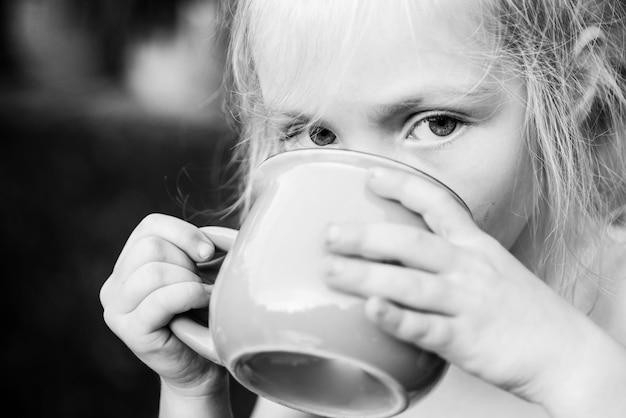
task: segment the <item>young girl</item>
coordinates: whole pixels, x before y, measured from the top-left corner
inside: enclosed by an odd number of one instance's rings
[[[469,205],[473,219],[452,199],[405,173],[372,169],[370,189],[422,215],[432,231],[426,232],[390,224],[330,225],[327,242],[329,256],[323,272],[330,287],[367,298],[365,316],[395,337],[435,352],[453,364],[444,381],[431,395],[402,414],[407,417],[626,417],[626,236],[621,209],[626,204],[625,14],[620,2],[567,0],[350,0],[242,0],[228,6],[230,108],[240,127],[245,158],[241,204],[244,214],[250,202],[249,173],[266,157],[290,149],[309,147],[343,148],[382,155],[424,170],[454,189]],[[208,305],[210,288],[199,280],[195,263],[212,258],[214,247],[202,230],[172,217],[151,214],[132,233],[100,295],[107,324],[161,379],[161,416],[229,416],[225,372],[194,353],[171,333],[167,323],[178,313]],[[254,417],[301,416],[260,398]]]

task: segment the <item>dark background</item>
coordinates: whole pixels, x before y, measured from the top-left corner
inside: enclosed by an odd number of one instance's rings
[[[220,75],[207,73],[213,53],[207,44],[190,38],[203,34],[184,25],[196,9],[211,10],[212,0],[5,0],[0,7],[0,176],[2,199],[0,222],[3,240],[2,369],[4,405],[25,417],[156,417],[158,401],[158,380],[104,324],[98,294],[130,232],[144,216],[155,211],[177,216],[199,225],[210,223],[233,226],[236,220],[217,215],[232,194],[227,180],[233,175],[227,164],[232,154],[234,139],[214,103],[207,102]],[[158,39],[166,43],[179,38],[195,48],[185,56],[199,58],[180,62],[180,54],[161,54],[165,81],[171,68],[199,68],[177,77],[196,94],[175,98],[158,90],[164,83],[145,83],[141,95],[129,84],[130,64],[138,46]],[[254,397],[238,386],[233,385],[233,406],[237,416],[248,416]],[[207,33],[211,22],[205,21]]]

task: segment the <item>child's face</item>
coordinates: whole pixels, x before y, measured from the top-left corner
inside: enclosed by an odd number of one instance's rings
[[[325,146],[370,152],[401,161],[436,177],[453,189],[466,201],[479,225],[510,249],[526,225],[531,203],[532,182],[529,156],[523,142],[524,90],[522,83],[497,68],[486,69],[485,53],[488,49],[476,22],[470,18],[474,1],[433,1],[436,6],[410,12],[402,7],[391,8],[391,2],[374,2],[369,15],[357,14],[355,19],[342,18],[332,12],[323,17],[304,17],[283,31],[276,23],[252,49],[266,105],[285,127],[287,146],[292,148]],[[299,132],[298,127],[308,120],[316,120],[314,127]],[[291,7],[301,7],[301,2],[293,2]],[[337,30],[338,37],[329,36]]]

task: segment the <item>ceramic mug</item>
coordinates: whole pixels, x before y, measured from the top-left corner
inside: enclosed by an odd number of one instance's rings
[[[411,167],[382,157],[353,151],[308,149],[287,152],[273,156],[260,165],[252,180],[256,195],[252,208],[239,231],[213,227],[203,229],[219,247],[229,251],[217,277],[210,304],[208,329],[184,317],[175,319],[171,325],[173,332],[193,349],[213,361],[224,366],[245,387],[259,395],[294,409],[329,417],[388,417],[402,412],[413,402],[425,396],[442,379],[448,364],[436,355],[393,338],[365,318],[362,298],[332,290],[323,282],[321,264],[326,255],[324,235],[328,224],[336,222],[392,222],[427,228],[421,217],[395,202],[381,198],[366,187],[369,168],[380,167],[402,170],[448,190],[463,207],[468,208],[457,195],[435,179]]]

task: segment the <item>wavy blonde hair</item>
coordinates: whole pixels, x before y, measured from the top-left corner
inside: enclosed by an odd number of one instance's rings
[[[605,225],[609,225],[626,203],[626,164],[625,137],[626,105],[625,14],[622,2],[607,0],[482,0],[475,16],[483,32],[489,35],[491,47],[485,49],[485,60],[509,69],[524,81],[527,95],[525,126],[527,146],[532,155],[534,174],[534,211],[531,220],[535,243],[547,249],[533,269],[563,295],[572,299],[576,283],[576,267],[585,268],[582,264],[573,263],[580,240],[592,231],[597,240],[602,240]],[[332,25],[324,26],[324,33],[311,33],[309,37],[297,37],[297,28],[309,19],[331,24],[337,13],[363,13],[367,4],[377,1],[281,0],[233,0],[223,2],[223,17],[229,36],[225,82],[228,113],[237,127],[240,139],[235,158],[240,165],[241,185],[238,206],[245,215],[251,203],[251,174],[261,161],[282,150],[261,93],[254,60],[254,41],[264,36],[269,24],[280,25],[286,38],[306,44],[286,43],[275,55],[286,66],[298,66],[299,51],[320,45],[315,36],[333,36]],[[329,52],[334,57],[349,56],[350,28],[342,27],[343,45]],[[392,3],[410,9],[424,2],[405,0]],[[301,68],[285,74],[287,84],[294,84]]]
[[[606,238],[606,226],[614,222],[626,203],[626,113],[625,13],[621,2],[572,0],[500,0],[487,3],[486,11],[490,24],[489,31],[495,35],[499,59],[523,79],[526,87],[527,99],[525,124],[527,145],[533,156],[535,191],[535,207],[531,222],[536,243],[547,249],[535,269],[546,277],[558,292],[572,299],[577,278],[590,276],[580,274],[587,267],[577,262],[578,250],[586,244],[580,242],[582,237],[593,237],[598,242]]]

